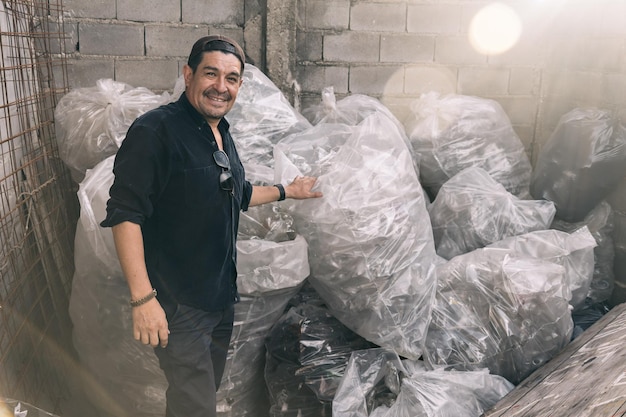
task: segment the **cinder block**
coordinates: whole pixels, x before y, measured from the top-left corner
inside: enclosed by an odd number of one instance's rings
[[[146,22],[179,22],[181,18],[181,5],[180,0],[117,0],[117,19],[122,20],[126,20]]]
[[[408,66],[405,71],[405,81],[404,92],[409,95],[418,97],[422,94],[434,91],[443,95],[448,94],[455,93],[457,89],[457,79],[458,69],[454,67],[434,66]]]
[[[402,93],[404,84],[404,68],[395,66],[360,66],[358,67],[350,67],[349,90],[352,94],[357,93],[377,96],[384,95],[396,95]]]
[[[322,34],[319,32],[302,32],[297,32],[296,52],[297,60],[300,61],[322,61]]]
[[[299,12],[300,17],[305,23],[307,29],[326,29],[341,30],[348,29],[350,21],[350,0],[307,0],[309,1],[297,3],[306,3]]]
[[[462,7],[458,5],[448,4],[421,4],[417,5],[409,5],[407,8],[407,31],[413,33],[417,33],[456,34],[460,32],[462,17]]]
[[[349,72],[349,67],[330,66],[332,67],[325,67],[325,83],[330,86],[334,86],[334,92],[337,94],[348,94]]]
[[[467,36],[436,36],[435,57],[435,62],[442,64],[474,65],[479,64],[486,64],[487,60],[486,56],[479,53],[471,46]]]
[[[591,36],[598,31],[598,29],[602,23],[602,1],[595,2],[581,1],[573,1],[566,7],[559,8],[558,13],[558,18],[554,18],[550,19],[550,30],[551,36],[564,37],[573,37],[580,36],[584,38]],[[612,12],[616,9],[610,8]],[[617,0],[615,4],[620,3]],[[552,14],[552,17],[557,15]]]
[[[591,106],[602,105],[606,101],[605,99],[603,86],[605,82],[604,74],[595,72],[581,71],[565,71],[557,69],[553,71],[547,70],[543,72],[542,83],[542,90],[545,95],[554,98],[556,97],[573,102],[585,103],[586,106]]]
[[[403,34],[386,34],[381,35],[380,62],[400,62],[404,63],[433,62],[434,58],[434,50],[435,42],[433,36],[427,36]]]
[[[187,57],[194,43],[201,37],[208,35],[208,28],[192,25],[178,26],[160,25],[146,25],[145,30],[146,56],[173,57]]]
[[[380,31],[397,32],[406,32],[406,6],[402,3],[395,4],[391,3],[366,3],[360,2],[352,5],[350,12],[350,29],[355,30]]]
[[[226,26],[231,25],[239,27],[243,27],[244,21],[244,2],[235,0],[226,0],[207,2],[209,1],[187,0],[181,0],[182,10],[182,22],[187,23],[195,23],[212,25],[217,24]]]
[[[515,97],[506,96],[502,97],[498,97],[497,100],[500,104],[509,118],[512,124],[517,125],[530,125],[534,126],[537,112],[538,103],[538,99],[533,97]]]
[[[111,19],[116,17],[116,0],[63,0],[63,6],[64,12],[68,17]]]
[[[545,43],[538,39],[529,38],[520,40],[507,51],[489,56],[488,61],[490,65],[505,66],[516,66],[541,67],[545,65],[547,54]],[[571,55],[570,57],[566,59],[571,59]]]
[[[297,70],[296,78],[300,84],[301,92],[306,93],[312,92],[313,93],[320,93],[325,86],[325,76],[323,67],[313,66],[300,66]]]
[[[509,75],[509,69],[479,68],[468,68],[459,68],[458,91],[462,94],[479,96],[504,95],[508,93]]]
[[[48,52],[55,54],[72,54],[77,50],[78,42],[78,22],[65,21],[60,25],[56,22],[50,22],[48,29],[50,33],[49,42],[45,45],[38,45],[39,50],[44,50],[41,48],[47,48]],[[43,37],[40,41],[44,41]]]
[[[541,71],[537,68],[511,68],[510,72],[509,85],[508,89],[510,94],[517,95],[538,95],[540,90],[541,76]]]
[[[143,25],[135,24],[121,24],[90,22],[81,22],[78,27],[79,31],[80,53],[84,55],[103,55],[126,56],[144,56],[144,29]]]
[[[359,32],[347,32],[336,35],[326,35],[323,39],[323,57],[326,62],[377,62],[379,59],[380,37],[376,34]]]
[[[303,93],[313,93],[320,94],[324,88],[332,86],[336,94],[344,94],[348,92],[348,75],[349,69],[346,67],[330,67],[308,66],[299,67],[297,78],[300,84]]]
[[[624,46],[624,38],[595,38],[593,39],[577,39],[573,42],[572,39],[565,39],[553,42],[549,53],[550,65],[555,68],[578,70],[597,70],[607,72],[619,72],[622,68],[622,62]],[[544,63],[542,62],[535,62],[536,67]]]
[[[114,79],[115,70],[114,69],[114,63],[112,59],[68,59],[67,64],[67,73],[70,89],[89,87],[94,87],[99,79]],[[55,74],[55,79],[62,80],[61,74]]]
[[[152,60],[148,59],[138,60],[128,59],[130,60],[117,60],[115,64],[116,81],[124,82],[134,87],[145,87],[157,93],[173,90],[178,76],[178,62],[175,60]]]

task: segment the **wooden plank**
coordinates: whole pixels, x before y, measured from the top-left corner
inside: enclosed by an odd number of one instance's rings
[[[626,416],[626,302],[615,307],[566,347],[555,357],[528,377],[491,409],[483,414],[484,417],[572,417],[601,417]]]

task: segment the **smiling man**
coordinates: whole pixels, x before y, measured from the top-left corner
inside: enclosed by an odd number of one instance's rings
[[[100,225],[112,228],[119,260],[130,290],[134,338],[144,344],[153,346],[168,383],[166,417],[210,417],[216,415],[216,395],[224,370],[233,324],[235,303],[239,300],[236,283],[236,240],[240,211],[252,206],[290,198],[300,199],[321,197],[321,193],[312,191],[316,178],[298,177],[288,185],[254,186],[245,179],[245,172],[224,117],[233,106],[243,79],[245,56],[241,47],[232,39],[219,35],[200,38],[193,46],[183,73],[186,89],[178,101],[147,112],[132,124],[116,156],[113,170],[115,178],[110,190],[106,219]]]

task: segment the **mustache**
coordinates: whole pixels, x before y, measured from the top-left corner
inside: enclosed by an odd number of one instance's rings
[[[208,89],[203,92],[203,96],[208,97],[206,98],[215,97],[225,100],[231,100],[231,96],[228,92],[222,93],[220,93],[214,89]]]

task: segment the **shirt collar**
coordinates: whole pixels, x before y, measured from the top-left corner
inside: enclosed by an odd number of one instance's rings
[[[180,97],[178,101],[187,111],[194,122],[196,126],[200,127],[208,124],[204,118],[193,106],[189,101],[187,97],[185,92],[183,92]],[[226,119],[222,118],[218,124],[218,128],[228,130],[230,125]]]

